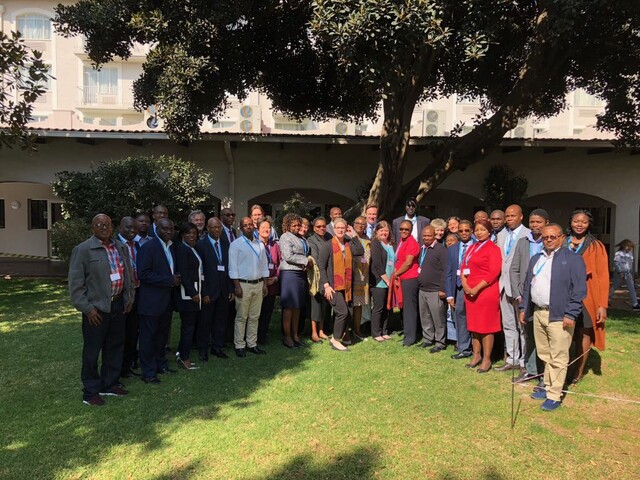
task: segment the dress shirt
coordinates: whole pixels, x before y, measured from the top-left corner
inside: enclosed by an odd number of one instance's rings
[[[507,256],[512,252],[516,242],[517,242],[517,238],[521,229],[524,227],[521,223],[516,229],[512,230],[507,230],[508,234],[504,246],[504,251]]]
[[[229,278],[236,280],[247,280],[251,281],[269,277],[268,264],[267,258],[263,243],[255,239],[248,240],[243,234],[229,246]]]
[[[366,230],[366,235],[370,238],[368,239],[373,239],[376,225],[376,223],[372,224],[367,223]]]
[[[124,244],[127,249],[128,254],[131,261],[133,272],[133,277],[135,288],[139,288],[139,281],[137,277],[137,267],[135,239],[131,241],[127,241],[121,234],[118,234],[118,239]]]
[[[166,243],[158,237],[158,239],[163,248],[166,257],[172,274],[174,274],[175,273],[173,256],[170,250],[171,245],[173,244],[171,240],[170,240]]]
[[[151,237],[148,236],[142,237],[140,235],[136,235],[135,239],[133,240],[139,244],[139,246],[142,246],[150,240],[151,240]]]
[[[412,228],[412,235],[420,245],[421,241],[421,240],[418,235],[422,232],[417,231],[418,227],[417,222],[418,217],[415,214],[411,219],[406,213],[405,216],[404,220],[412,222],[413,227]]]
[[[231,229],[230,229],[224,225],[223,224],[223,229],[229,241],[229,243],[232,243],[236,238]]]
[[[531,287],[531,299],[534,304],[539,307],[549,307],[550,301],[551,282],[552,264],[555,253],[557,249],[549,254],[543,249],[537,262],[533,267],[533,275]]]

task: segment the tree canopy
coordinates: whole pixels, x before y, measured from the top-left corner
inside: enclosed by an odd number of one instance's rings
[[[521,118],[551,116],[565,108],[567,93],[579,87],[607,102],[604,113],[598,118],[598,127],[611,131],[625,144],[640,144],[640,11],[635,0],[328,0],[271,0],[183,1],[83,0],[71,6],[58,6],[57,24],[64,34],[86,34],[90,58],[101,64],[117,56],[127,58],[134,41],[152,45],[141,77],[135,84],[136,105],[140,108],[156,104],[170,134],[179,139],[196,137],[203,118],[217,119],[225,109],[229,94],[244,98],[251,89],[263,92],[271,98],[274,108],[295,117],[358,119],[375,118],[382,103],[383,123],[380,139],[380,162],[367,202],[380,205],[381,218],[390,215],[407,196],[421,198],[455,171],[481,160]],[[407,161],[411,116],[417,103],[455,95],[482,98],[481,111],[472,130],[463,136],[459,130],[432,144],[431,159],[417,176],[403,183]]]
[[[11,31],[9,35],[0,31],[0,79],[2,83],[2,89],[0,89],[0,146],[11,147],[17,144],[24,149],[33,147],[33,139],[26,131],[26,126],[31,117],[34,101],[45,92],[43,87],[49,75],[47,67],[42,61],[40,52],[30,50],[24,43],[19,33]]]

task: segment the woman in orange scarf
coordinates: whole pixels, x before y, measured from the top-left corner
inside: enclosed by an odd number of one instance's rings
[[[348,226],[346,221],[341,218],[333,219],[334,226],[334,237],[321,247],[318,265],[320,272],[320,282],[323,288],[325,298],[334,309],[335,315],[333,336],[330,340],[331,349],[341,351],[348,351],[347,347],[340,342],[352,314],[353,279],[354,263],[356,259],[364,254],[364,249],[358,237],[352,227]],[[347,229],[351,238],[348,242],[346,238]]]
[[[577,320],[574,335],[574,340],[576,344],[576,358],[583,355],[577,363],[577,373],[570,383],[577,383],[582,379],[588,356],[588,352],[592,345],[599,350],[605,350],[605,322],[607,315],[609,284],[609,264],[607,252],[603,244],[590,233],[593,221],[591,214],[585,210],[576,210],[571,214],[570,233],[567,239],[567,247],[575,253],[583,256],[587,272],[587,296],[583,302],[583,312]]]

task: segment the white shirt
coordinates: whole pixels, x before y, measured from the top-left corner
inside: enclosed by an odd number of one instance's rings
[[[551,280],[552,265],[555,254],[558,249],[555,250],[549,254],[543,249],[537,262],[533,267],[533,277],[531,283],[531,299],[534,304],[539,307],[549,307],[550,300]]]
[[[268,264],[266,253],[262,242],[255,239],[248,240],[243,234],[230,244],[229,251],[229,277],[232,279],[247,280],[251,281],[269,277]]]
[[[417,231],[418,227],[417,222],[417,214],[416,216],[415,214],[413,218],[410,218],[406,213],[405,216],[404,220],[411,221],[413,226],[412,231],[412,236],[417,240],[420,245],[422,240],[418,238],[419,232]]]

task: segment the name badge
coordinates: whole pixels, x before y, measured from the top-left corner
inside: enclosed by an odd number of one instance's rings
[[[223,265],[218,265],[217,267],[217,271],[222,272],[226,271],[225,270],[225,266]]]
[[[200,275],[200,280],[203,281],[205,280],[205,276],[204,275]]]
[[[362,256],[360,261],[362,262],[360,263],[366,264],[368,263],[365,257],[363,256]]]
[[[421,267],[418,267],[418,274],[422,273],[421,272]]]
[[[463,275],[467,276],[470,275],[470,270],[469,268],[465,268],[464,270],[463,268]]]
[[[393,266],[394,264],[394,262],[390,261],[388,261],[387,264],[389,266]]]
[[[119,273],[112,273],[114,274],[110,274],[110,279],[113,283],[113,281],[117,281],[121,279],[121,277]]]
[[[456,272],[456,275],[459,276],[461,275],[461,272],[459,268]]]
[[[275,268],[275,265],[273,263],[269,263],[268,265],[268,269],[270,269],[270,270]]]

